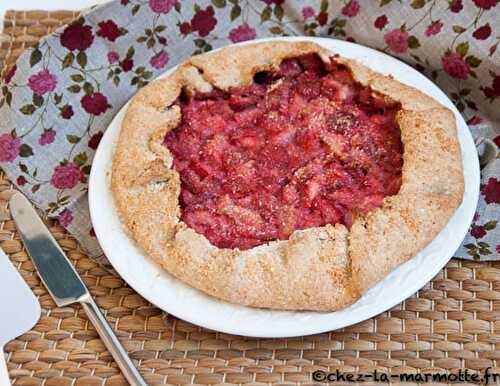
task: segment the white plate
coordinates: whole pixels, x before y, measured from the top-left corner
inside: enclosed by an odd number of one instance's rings
[[[94,159],[90,178],[89,195],[91,217],[97,237],[109,260],[119,274],[141,295],[160,308],[182,319],[207,328],[233,334],[260,337],[284,337],[314,334],[345,327],[367,319],[387,310],[413,294],[431,280],[448,261],[461,243],[472,220],[479,193],[479,166],[475,146],[467,126],[462,117],[444,93],[428,79],[409,66],[385,54],[356,44],[325,38],[278,38],[290,40],[312,40],[345,57],[357,59],[379,73],[392,75],[396,79],[421,90],[452,110],[456,116],[464,166],[465,190],[463,202],[444,229],[428,246],[406,263],[399,267],[351,307],[332,313],[277,311],[240,306],[221,301],[192,288],[169,275],[143,253],[125,233],[118,217],[110,188],[110,178],[113,153],[126,107],[119,112],[104,135]]]

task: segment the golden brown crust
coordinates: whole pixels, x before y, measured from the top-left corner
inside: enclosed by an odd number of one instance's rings
[[[359,82],[401,103],[403,107],[397,118],[401,129],[404,152],[403,183],[399,194],[385,199],[382,207],[371,212],[364,218],[356,219],[351,230],[339,224],[293,232],[289,240],[274,241],[245,251],[217,248],[181,221],[178,200],[180,189],[180,177],[172,167],[171,154],[161,143],[166,133],[178,125],[181,117],[179,108],[172,104],[184,87],[186,92],[209,91],[214,87],[224,89],[249,83],[257,71],[277,68],[284,58],[316,51],[325,61],[331,53],[312,42],[272,42],[226,48],[189,59],[170,75],[147,86],[134,97],[124,119],[113,162],[112,185],[116,205],[126,229],[134,240],[157,262],[173,275],[192,286],[219,298],[244,305],[282,309],[302,309],[330,311],[346,307],[398,265],[407,260],[426,245],[437,235],[461,201],[463,190],[462,166],[453,113],[429,97],[412,88],[374,72],[354,61],[342,59]]]

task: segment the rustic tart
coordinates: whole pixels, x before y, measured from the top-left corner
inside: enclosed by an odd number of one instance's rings
[[[309,42],[271,42],[236,46],[190,58],[169,75],[146,86],[132,99],[123,122],[113,161],[112,190],[121,219],[128,233],[145,252],[171,274],[194,287],[218,298],[245,305],[278,309],[333,311],[350,305],[391,271],[421,250],[440,232],[463,199],[463,180],[461,152],[457,138],[454,114],[429,96]]]

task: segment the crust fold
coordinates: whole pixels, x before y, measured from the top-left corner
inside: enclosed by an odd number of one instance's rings
[[[402,179],[402,187],[397,195],[386,198],[382,207],[374,210],[363,218],[357,218],[350,230],[339,224],[297,231],[287,240],[274,241],[245,251],[217,248],[181,221],[178,200],[180,192],[180,176],[172,167],[172,157],[162,142],[165,134],[179,124],[181,117],[180,109],[172,104],[182,91],[210,91],[212,87],[225,89],[250,83],[255,72],[277,68],[284,58],[315,52],[326,61],[331,53],[317,44],[305,42],[271,42],[226,48],[189,59],[168,77],[158,80],[141,90],[132,100],[123,122],[113,161],[112,186],[116,206],[127,231],[140,247],[171,274],[190,285],[218,298],[245,305],[270,308],[333,311],[350,305],[397,266],[406,261],[427,245],[439,233],[462,200],[463,190],[462,162],[453,113],[428,96],[391,78],[374,72],[354,61],[343,59],[359,82],[403,105],[397,118],[404,147]]]

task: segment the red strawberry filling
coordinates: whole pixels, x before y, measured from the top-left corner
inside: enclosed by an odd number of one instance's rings
[[[174,166],[181,176],[181,219],[197,232],[204,235],[217,247],[247,249],[277,239],[287,239],[294,230],[339,223],[351,227],[353,216],[381,205],[384,197],[398,193],[401,184],[402,150],[400,131],[395,119],[400,104],[385,100],[354,80],[348,68],[332,59],[325,65],[316,54],[283,60],[279,71],[257,73],[251,85],[224,91],[219,90],[180,97],[176,103],[182,108],[182,123],[166,135],[164,142],[173,155]]]

